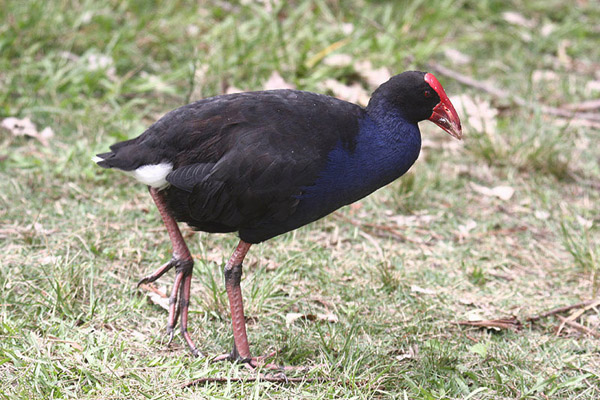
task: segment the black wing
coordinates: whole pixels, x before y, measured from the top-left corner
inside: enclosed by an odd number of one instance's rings
[[[264,220],[284,220],[294,212],[303,187],[313,184],[327,161],[327,155],[338,144],[353,150],[359,120],[364,110],[358,106],[330,97],[307,92],[288,90],[277,90],[219,96],[199,101],[172,111],[159,120],[138,138],[110,147],[117,156],[104,159],[119,168],[130,170],[149,163],[169,162],[173,163],[173,170],[166,178],[171,185],[166,191],[170,206],[178,220],[184,221],[201,230],[212,231],[234,231],[252,226]],[[120,160],[120,153],[128,155],[129,163]]]

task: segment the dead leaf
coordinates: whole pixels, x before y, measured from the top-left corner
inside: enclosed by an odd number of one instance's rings
[[[229,94],[240,93],[244,91],[234,86],[228,86],[225,91],[225,94]]]
[[[286,322],[286,326],[290,327],[289,326],[299,319],[305,319],[311,321],[324,321],[332,323],[338,323],[338,317],[332,313],[303,314],[301,313],[288,313],[285,318]]]
[[[41,132],[38,132],[35,124],[28,118],[20,119],[13,117],[8,117],[2,120],[1,126],[9,131],[14,136],[27,136],[32,137],[40,141],[44,146],[48,146],[49,144],[48,140],[54,136],[53,130],[49,127],[44,128]]]
[[[458,230],[457,235],[459,239],[463,239],[469,236],[470,231],[472,231],[477,225],[477,223],[473,220],[469,220],[464,224],[462,224],[458,226]]]
[[[592,111],[598,109],[600,109],[600,99],[592,99],[594,100],[583,101],[583,102],[567,104],[563,106],[565,108],[574,111]]]
[[[593,315],[587,316],[586,319],[587,325],[591,327],[592,329],[600,327],[600,316],[599,316],[595,314]]]
[[[148,299],[154,304],[168,311],[169,309],[169,299],[167,295],[167,289],[168,288],[164,287],[160,289],[151,284],[142,284],[138,287],[147,291],[147,295]]]
[[[513,11],[508,11],[503,13],[502,12],[502,16],[505,21],[511,24],[521,26],[530,29],[536,26],[536,24],[534,20],[525,17],[520,13]]]
[[[478,193],[488,197],[497,197],[505,201],[509,200],[513,196],[515,191],[513,187],[507,186],[497,186],[493,188],[489,188],[484,186],[479,185],[473,182],[469,182],[470,185],[473,190]]]
[[[45,236],[47,236],[55,233],[58,232],[58,229],[45,229],[43,225],[42,224],[38,222],[34,222],[33,224],[29,224],[25,226],[22,230],[21,234],[28,234],[34,233],[38,235]]]
[[[85,67],[90,71],[105,71],[107,77],[114,81],[117,79],[115,64],[113,58],[109,56],[103,54],[93,53],[88,53],[83,60]]]
[[[587,94],[591,94],[595,93],[600,92],[600,80],[596,80],[594,81],[590,81],[586,83],[585,87],[585,91]]]
[[[270,13],[273,12],[274,8],[278,8],[281,1],[282,0],[241,0],[241,4],[245,5],[249,5],[253,3],[257,3],[262,5],[263,6],[266,13]]]
[[[375,69],[372,64],[370,60],[364,60],[362,61],[358,61],[354,64],[354,68],[357,73],[361,75],[366,81],[368,85],[371,89],[375,89],[383,83],[387,81],[391,78],[392,74],[387,67],[382,67]]]
[[[146,80],[148,86],[152,88],[154,91],[161,92],[172,92],[173,90],[172,86],[171,86],[158,75],[150,74],[145,71],[140,72],[140,77]]]
[[[471,62],[471,57],[455,49],[450,48],[446,48],[444,52],[445,57],[449,59],[452,63],[458,65],[462,65],[467,64]]]
[[[593,226],[593,220],[589,220],[584,218],[579,215],[576,215],[576,219],[579,224],[584,228],[589,229]]]
[[[496,133],[497,122],[496,119],[498,112],[497,108],[492,107],[490,102],[486,100],[477,97],[473,98],[465,94],[463,94],[451,97],[451,101],[457,111],[461,114],[466,117],[465,119],[472,128],[479,132],[486,132],[492,134]]]
[[[188,36],[192,36],[193,37],[198,35],[200,31],[200,27],[199,26],[194,24],[191,24],[187,26],[185,31]]]
[[[419,353],[419,348],[417,344],[410,346],[409,347],[407,351],[397,355],[395,358],[399,361],[409,360],[412,359],[416,359]]]
[[[332,79],[327,79],[320,85],[323,89],[330,90],[334,96],[338,98],[352,103],[356,103],[365,106],[367,105],[370,97],[366,90],[358,83],[354,83],[350,86],[344,84],[336,80]]]
[[[427,225],[434,221],[438,219],[438,216],[424,214],[422,215],[393,215],[388,217],[387,219],[396,223],[398,227],[420,226]]]
[[[39,133],[40,137],[39,139],[43,142],[45,140],[47,144],[47,140],[53,137],[54,137],[54,133],[52,129],[50,127],[46,127]]]
[[[535,70],[532,74],[532,82],[538,84],[536,83],[554,82],[558,82],[560,81],[560,77],[555,71],[549,70]]]
[[[436,291],[431,289],[423,288],[420,287],[416,285],[411,285],[411,292],[432,295],[436,294]]]
[[[51,255],[47,255],[43,257],[42,256],[39,260],[39,263],[42,265],[52,265],[56,264],[61,261],[60,257],[55,256]]]
[[[296,89],[295,85],[289,83],[285,81],[277,71],[273,71],[268,79],[263,86],[264,90],[287,89]]]
[[[342,33],[343,33],[346,35],[350,35],[354,30],[354,25],[351,23],[342,23],[341,26]]]
[[[88,68],[90,70],[106,69],[114,64],[112,57],[101,54],[90,53],[86,57],[85,61]]]
[[[545,23],[540,30],[540,34],[544,37],[547,37],[556,30],[557,25],[549,22],[547,23]]]
[[[342,53],[337,53],[329,55],[323,59],[323,63],[328,66],[333,67],[338,67],[338,68],[350,66],[353,59],[351,55]]]

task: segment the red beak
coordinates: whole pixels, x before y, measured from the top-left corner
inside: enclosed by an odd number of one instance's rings
[[[452,136],[458,139],[462,139],[462,130],[460,120],[457,113],[441,85],[434,75],[427,73],[424,78],[427,83],[434,89],[440,98],[440,102],[434,107],[432,115],[428,119],[433,122]]]

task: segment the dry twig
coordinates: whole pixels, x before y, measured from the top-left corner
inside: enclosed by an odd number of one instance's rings
[[[562,106],[566,109],[574,111],[588,111],[598,109],[600,109],[600,99],[593,99],[595,100],[590,100],[578,103],[573,103]]]
[[[399,240],[413,243],[422,244],[426,244],[424,241],[410,238],[392,227],[388,226],[369,223],[358,221],[351,218],[345,216],[339,213],[335,213],[332,215],[336,218],[349,223],[362,229],[367,228],[376,236],[386,238],[392,237]]]
[[[510,318],[504,318],[492,320],[466,321],[457,321],[458,324],[461,325],[473,326],[487,328],[491,328],[508,329],[516,331],[522,329],[522,323],[514,316]]]
[[[572,321],[559,315],[556,316],[561,320],[561,326],[563,325],[567,325],[573,328],[582,333],[587,334],[596,338],[600,338],[600,333],[592,329],[585,326],[574,321]],[[557,335],[560,331],[560,329],[557,329]]]
[[[555,308],[535,316],[527,317],[527,321],[533,322],[546,317],[562,313],[578,308],[586,307],[595,303],[600,304],[600,299],[592,299],[594,300],[589,300],[571,305]]]
[[[144,290],[155,293],[162,298],[168,298],[168,295],[163,292],[151,284],[141,284],[139,287]]]
[[[294,377],[290,378],[283,375],[268,375],[260,374],[255,376],[235,378],[227,377],[210,377],[200,378],[182,385],[182,388],[185,388],[210,383],[246,382],[255,382],[260,381],[278,383],[312,383],[316,382],[318,383],[332,380],[329,378],[316,378]]]

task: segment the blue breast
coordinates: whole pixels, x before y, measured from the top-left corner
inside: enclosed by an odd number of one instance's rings
[[[313,185],[303,188],[296,214],[318,218],[329,213],[338,208],[356,201],[398,178],[406,172],[418,158],[421,145],[420,132],[417,123],[409,123],[399,115],[389,115],[385,120],[380,119],[376,122],[367,114],[359,122],[359,132],[356,138],[356,144],[352,148],[340,142],[328,155],[327,164]]]

